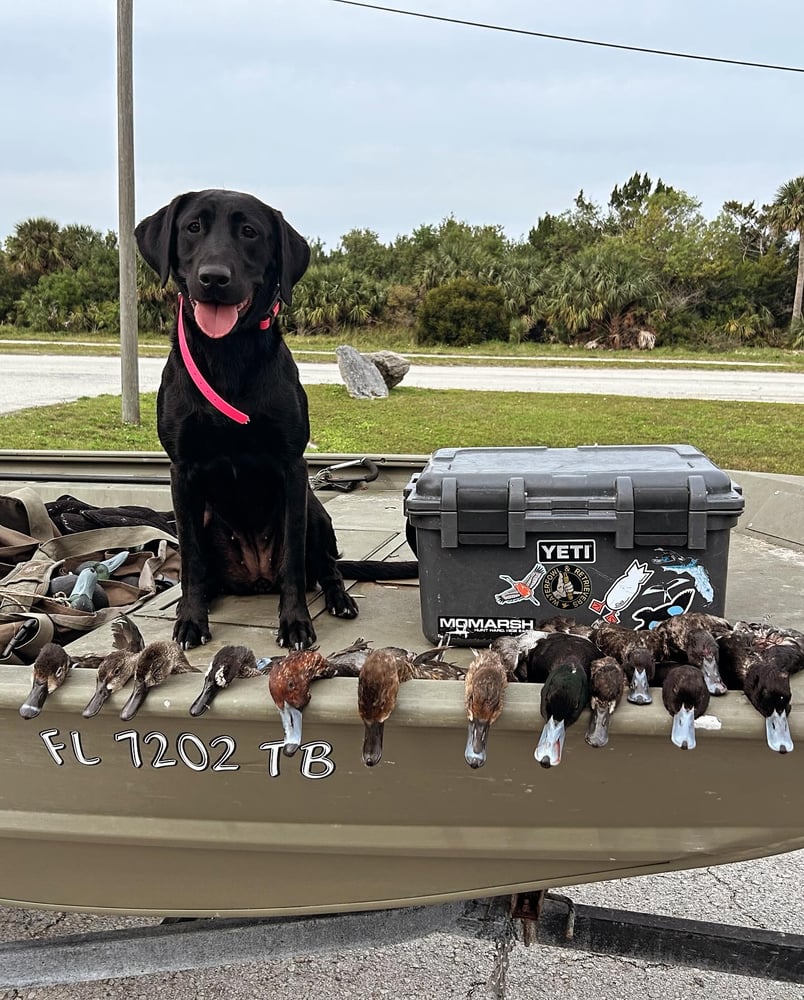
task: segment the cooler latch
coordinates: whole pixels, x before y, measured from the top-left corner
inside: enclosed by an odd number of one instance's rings
[[[508,482],[508,548],[526,548],[526,500],[525,481],[523,477],[511,477]]]
[[[441,498],[441,548],[458,548],[458,512],[457,477],[444,477],[442,481]]]
[[[615,502],[616,520],[615,549],[630,549],[634,547],[635,516],[635,503],[633,482],[630,476],[616,476],[615,481]]]
[[[688,480],[689,499],[688,514],[687,547],[691,549],[707,549],[707,521],[708,497],[705,478],[700,475],[689,475]]]

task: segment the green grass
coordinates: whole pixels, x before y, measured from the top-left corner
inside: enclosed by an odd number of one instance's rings
[[[804,475],[804,436],[801,432],[802,407],[797,405],[687,400],[659,400],[612,396],[432,390],[399,386],[385,400],[353,400],[342,386],[308,385],[313,443],[321,453],[427,454],[439,447],[540,445],[552,447],[569,447],[584,444],[690,443],[722,468]],[[91,450],[160,450],[155,428],[155,394],[142,394],[140,427],[122,425],[120,397],[106,396],[0,415],[0,443],[4,449]]]

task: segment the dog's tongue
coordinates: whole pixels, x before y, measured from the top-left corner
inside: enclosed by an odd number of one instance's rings
[[[238,319],[238,311],[236,305],[228,305],[197,302],[194,307],[194,316],[197,324],[206,335],[212,338],[221,338],[227,335],[234,327]]]

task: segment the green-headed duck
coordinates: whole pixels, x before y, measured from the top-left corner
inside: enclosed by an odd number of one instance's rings
[[[480,650],[469,666],[465,676],[465,706],[468,719],[468,736],[465,751],[465,761],[473,768],[482,767],[486,761],[488,736],[490,728],[502,712],[505,689],[513,672],[508,670],[502,658],[493,648]]]
[[[542,731],[534,756],[541,766],[547,768],[560,764],[567,728],[576,722],[589,702],[589,685],[586,666],[577,661],[565,660],[551,670],[542,687],[540,708],[541,714],[546,723]]]
[[[404,650],[390,647],[370,651],[361,667],[358,679],[358,710],[364,725],[364,737],[362,751],[363,763],[370,767],[380,762],[383,750],[384,724],[395,708],[400,684],[408,678],[409,661]]]
[[[311,683],[317,679],[334,677],[338,670],[315,648],[300,650],[293,650],[274,663],[268,675],[269,690],[282,720],[284,739],[283,753],[288,756],[295,754],[301,744],[302,734],[302,712],[311,699]]]
[[[63,647],[53,643],[46,643],[40,650],[32,666],[32,688],[19,710],[23,719],[33,719],[39,715],[48,696],[65,682],[74,663]]]
[[[610,719],[620,702],[626,686],[626,677],[623,669],[613,656],[605,656],[592,661],[590,665],[590,701],[592,716],[585,737],[586,742],[593,747],[603,747],[608,743]]]
[[[150,690],[161,683],[170,675],[188,672],[199,672],[197,668],[190,664],[181,647],[176,641],[152,641],[139,653],[134,672],[134,690],[121,711],[120,718],[127,722],[133,718],[144,702]]]
[[[694,721],[706,712],[711,697],[702,672],[698,667],[687,664],[676,664],[668,670],[662,685],[662,698],[664,706],[673,719],[671,734],[671,741],[678,747],[684,749],[694,749],[696,745]]]
[[[189,708],[189,714],[194,717],[199,716],[208,709],[219,692],[232,684],[234,680],[263,676],[266,669],[272,664],[270,659],[257,660],[253,651],[247,647],[240,645],[225,645],[215,653],[204,676],[202,691]]]
[[[145,647],[145,641],[137,625],[126,614],[121,614],[112,621],[112,632],[115,649],[101,660],[97,667],[97,676],[95,692],[81,714],[86,718],[91,718],[98,714],[110,695],[123,688],[134,674],[139,655]]]
[[[527,654],[527,681],[532,683],[543,681],[556,666],[569,662],[580,664],[587,673],[592,660],[601,656],[601,652],[593,640],[584,636],[563,632],[550,633],[538,642]]]

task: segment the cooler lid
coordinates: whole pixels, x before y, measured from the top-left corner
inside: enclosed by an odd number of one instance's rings
[[[679,533],[682,524],[692,546],[705,547],[708,513],[740,514],[745,503],[738,485],[695,447],[685,444],[661,445],[580,446],[573,448],[526,447],[506,448],[446,448],[433,453],[423,471],[411,481],[406,492],[405,512],[409,515],[437,514],[454,521],[459,534],[498,530],[496,512],[507,513],[509,543],[514,520],[521,545],[535,517],[557,517],[576,512],[588,518],[599,515],[613,517],[623,545],[636,534]]]

